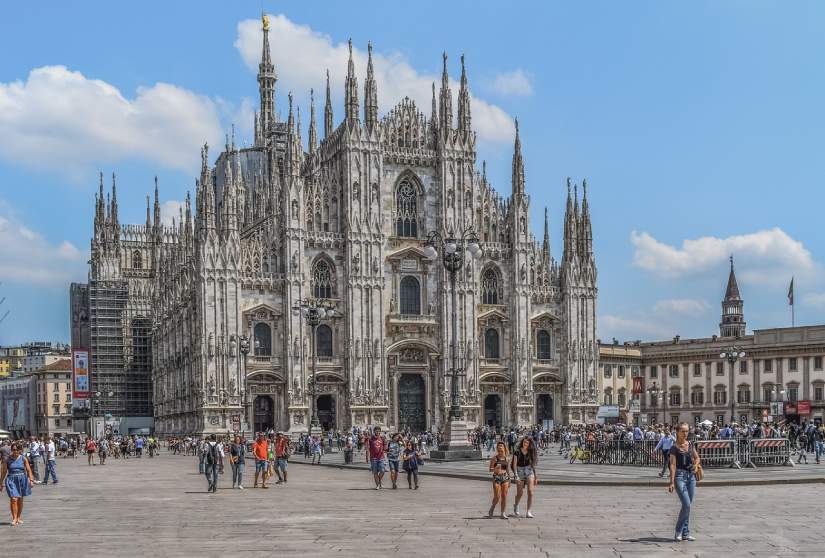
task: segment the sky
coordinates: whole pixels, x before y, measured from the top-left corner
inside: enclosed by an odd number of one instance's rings
[[[587,180],[598,271],[598,336],[605,341],[705,336],[716,334],[731,253],[734,257],[749,330],[792,325],[787,289],[794,276],[796,325],[825,322],[825,236],[821,232],[825,162],[822,152],[825,127],[825,3],[813,1],[574,2],[524,2],[504,8],[501,2],[332,2],[248,2],[20,2],[7,5],[0,23],[0,300],[0,345],[35,340],[69,341],[68,283],[86,280],[98,173],[117,176],[121,223],[142,223],[146,197],[158,176],[165,219],[171,219],[197,176],[201,144],[220,145],[234,123],[237,143],[251,142],[252,115],[258,104],[256,74],[261,42],[259,17],[262,9],[272,15],[272,55],[278,77],[275,104],[284,115],[288,90],[308,121],[309,89],[322,98],[325,70],[330,69],[336,124],[341,119],[347,40],[352,38],[359,83],[362,87],[368,40],[374,45],[380,113],[409,95],[428,115],[430,83],[440,75],[443,50],[453,81],[460,75],[459,56],[464,53],[472,96],[473,124],[478,133],[478,159],[488,161],[488,176],[498,191],[509,194],[515,116],[519,119],[534,233],[540,238],[544,207],[549,208],[552,255],[560,261],[566,179]]]

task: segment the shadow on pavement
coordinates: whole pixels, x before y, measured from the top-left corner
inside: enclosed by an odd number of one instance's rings
[[[619,542],[642,543],[672,543],[674,542],[672,538],[656,537],[641,537],[639,538],[623,539],[619,539]]]

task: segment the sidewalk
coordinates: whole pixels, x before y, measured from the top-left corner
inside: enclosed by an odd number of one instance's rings
[[[541,484],[550,485],[619,486],[665,487],[668,482],[666,473],[665,478],[658,477],[658,469],[650,467],[616,466],[575,463],[571,464],[558,454],[558,449],[554,447],[539,456],[538,477]],[[705,479],[700,483],[704,486],[731,486],[814,483],[825,483],[825,465],[812,464],[787,467],[728,469],[705,469]],[[427,461],[418,474],[471,480],[490,481],[490,475],[487,471],[488,463],[486,459],[462,462],[439,462]],[[344,465],[343,452],[334,451],[323,456],[321,466],[345,469],[368,470],[364,451],[354,452],[352,465]],[[305,465],[311,464],[311,458],[307,460],[297,453],[290,458],[290,462]]]

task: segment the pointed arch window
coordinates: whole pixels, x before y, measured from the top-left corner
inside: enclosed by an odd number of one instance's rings
[[[493,328],[487,328],[484,337],[485,357],[488,359],[500,359],[500,352],[499,333],[497,329]]]
[[[416,186],[406,179],[399,184],[396,193],[396,236],[403,237],[418,237],[418,194]]]
[[[407,315],[420,315],[421,311],[420,290],[420,284],[418,278],[411,276],[405,276],[400,283],[400,313]]]
[[[271,329],[269,325],[260,321],[254,328],[254,352],[255,356],[271,356],[271,347],[272,343],[271,336]]]
[[[551,341],[550,333],[546,330],[542,329],[537,331],[537,358],[540,360],[549,360],[552,358]]]
[[[319,260],[313,268],[312,277],[312,290],[314,298],[319,299],[328,299],[333,297],[333,275],[331,265],[325,260]]]
[[[501,283],[499,275],[496,269],[490,267],[483,272],[481,288],[482,296],[482,303],[485,304],[495,305],[501,303]]]
[[[135,250],[132,255],[132,265],[133,269],[139,270],[143,269],[143,260],[141,252],[139,250]]]
[[[316,346],[317,356],[322,357],[333,357],[333,340],[331,327],[325,324],[321,324],[316,329]]]

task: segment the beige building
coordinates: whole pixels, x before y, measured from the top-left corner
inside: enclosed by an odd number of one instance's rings
[[[631,394],[621,401],[633,401],[633,375],[641,377],[637,382],[638,408],[631,412],[627,406],[628,421],[643,424],[686,421],[690,423],[709,420],[719,423],[779,420],[822,422],[825,411],[825,325],[756,330],[750,335],[745,334],[744,306],[732,264],[722,308],[720,334],[707,338],[683,339],[678,336],[666,341],[600,346],[600,392],[604,401],[618,404],[621,390]]]
[[[31,374],[34,379],[35,387],[34,391],[36,399],[35,404],[35,430],[38,435],[48,434],[53,436],[57,434],[67,434],[73,432],[72,421],[72,398],[71,381],[72,367],[70,358],[64,358],[42,367]]]
[[[0,377],[8,376],[14,371],[23,369],[23,361],[27,353],[25,348],[21,347],[0,347]]]

